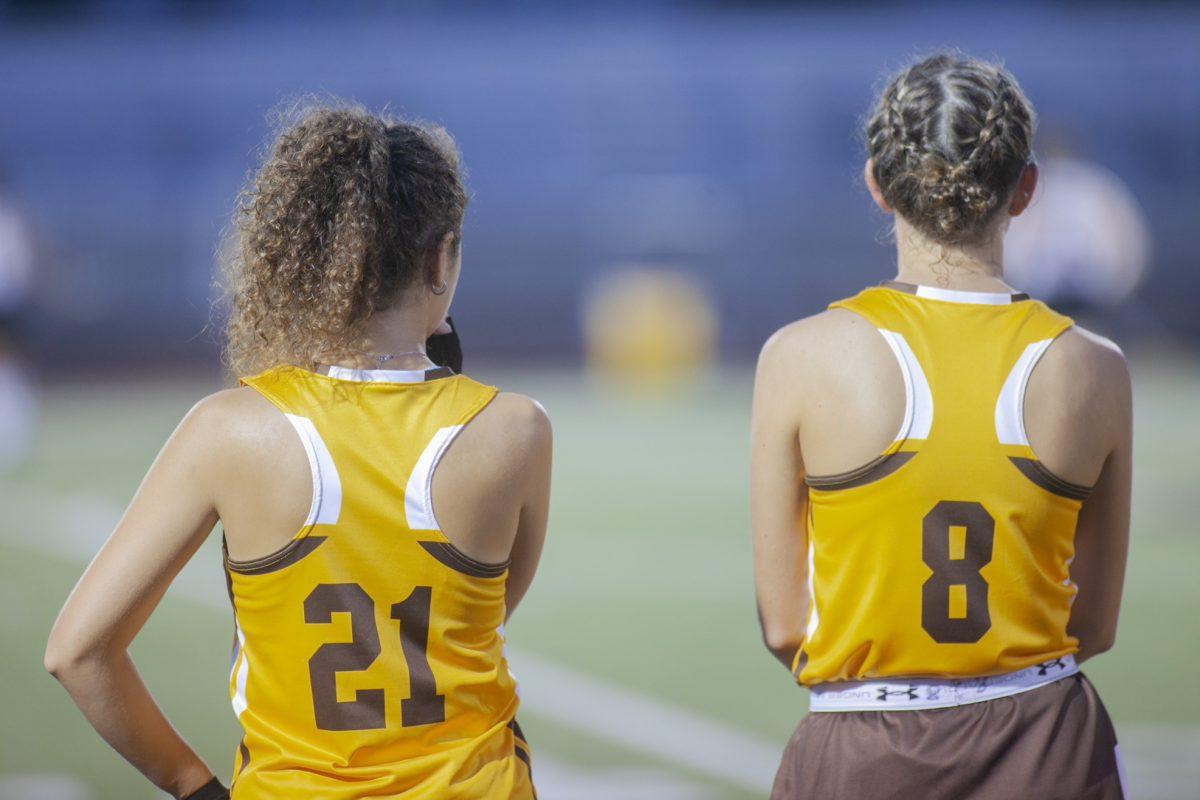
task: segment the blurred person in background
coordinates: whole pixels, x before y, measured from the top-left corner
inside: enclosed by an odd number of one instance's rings
[[[244,734],[234,759],[231,797],[246,800],[292,797],[533,798],[529,750],[515,718],[519,700],[504,654],[503,627],[530,585],[541,551],[547,520],[551,448],[550,424],[537,402],[481,384],[430,361],[426,340],[444,327],[460,274],[462,225],[467,198],[455,143],[441,128],[379,117],[352,105],[303,108],[290,118],[242,200],[225,269],[232,304],[226,356],[241,385],[200,400],[168,441],[114,532],[80,580],[51,632],[45,661],[101,736],[156,785],[176,798],[228,798],[226,789],[162,714],[131,662],[127,649],[179,570],[220,521],[236,631],[229,693]]]
[[[1062,136],[1047,138],[1038,153],[1039,187],[1030,208],[1012,225],[1005,242],[1008,275],[1016,284],[1066,312],[1082,315],[1102,313],[1128,299],[1142,282],[1150,264],[1151,240],[1147,218],[1129,188],[1111,171],[1074,153]]]
[[[21,327],[29,308],[37,256],[36,238],[32,226],[18,201],[4,165],[0,163],[0,473],[8,472],[20,465],[28,454],[34,427],[36,407],[35,395],[21,359]]]
[[[865,800],[876,798],[1122,798],[1123,790],[1115,730],[1098,696],[1077,666],[1114,643],[1128,541],[1131,467],[1131,391],[1126,363],[1117,347],[1007,284],[1002,239],[1011,219],[1027,209],[1039,176],[1031,154],[1034,112],[1014,78],[996,65],[950,54],[926,58],[887,83],[867,124],[866,183],[878,207],[894,216],[898,264],[896,277],[777,332],[761,351],[754,396],[751,480],[757,594],[765,643],[811,693],[810,713],[801,721],[782,758],[772,797]]]

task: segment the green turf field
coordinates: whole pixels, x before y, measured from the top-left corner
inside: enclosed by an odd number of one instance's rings
[[[758,749],[724,756],[745,765],[782,746],[805,707],[804,694],[761,646],[754,613],[746,492],[749,371],[726,371],[680,402],[638,405],[612,396],[573,373],[482,372],[480,377],[540,398],[550,412],[556,431],[556,469],[551,530],[540,575],[508,631],[526,705],[521,719],[554,792],[544,797],[752,798],[766,795],[753,781],[672,755],[695,737],[722,730]],[[77,776],[102,800],[157,797],[151,787],[107,749],[40,665],[45,636],[66,594],[168,432],[193,401],[216,384],[134,381],[48,387],[33,461],[0,483],[6,518],[0,525],[0,710],[0,774],[61,773]],[[1116,719],[1138,798],[1192,798],[1200,779],[1200,695],[1190,670],[1200,659],[1195,613],[1200,607],[1195,445],[1200,438],[1200,367],[1180,359],[1136,358],[1137,448],[1133,546],[1118,648],[1086,667]],[[136,644],[134,657],[162,705],[219,774],[227,776],[238,737],[225,689],[231,625],[229,612],[208,599],[224,595],[212,547],[199,554],[209,569],[191,577],[196,591],[169,595]],[[602,713],[620,707],[604,691],[629,701],[628,736]],[[565,684],[553,669],[522,670],[522,653],[533,663],[565,668]],[[636,736],[662,729],[663,746],[643,747]]]

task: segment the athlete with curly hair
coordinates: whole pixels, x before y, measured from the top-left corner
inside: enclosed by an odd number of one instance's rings
[[[232,798],[533,798],[529,750],[516,723],[517,695],[505,658],[503,627],[533,580],[546,529],[552,434],[543,409],[528,397],[500,392],[432,362],[425,346],[431,335],[448,336],[447,313],[460,276],[462,225],[467,198],[454,142],[441,128],[379,117],[347,104],[299,109],[287,122],[239,206],[224,271],[232,305],[226,357],[241,385],[200,400],[167,442],[119,524],[71,594],[50,636],[45,662],[103,737],[156,785],[176,798],[227,798],[225,787],[163,716],[126,651],[173,579],[219,521],[236,630],[229,696],[244,733],[233,762]],[[452,339],[435,339],[447,362],[457,360]]]

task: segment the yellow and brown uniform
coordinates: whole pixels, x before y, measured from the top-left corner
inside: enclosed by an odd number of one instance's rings
[[[861,315],[877,329],[895,355],[906,388],[903,421],[893,443],[874,461],[843,475],[808,475],[808,564],[810,607],[803,641],[792,662],[796,679],[811,689],[809,710],[788,746],[774,784],[772,800],[941,800],[1051,797],[1120,800],[1123,791],[1114,729],[1097,695],[1073,662],[1078,643],[1066,630],[1076,589],[1069,574],[1078,514],[1089,489],[1054,476],[1031,450],[1024,426],[1024,391],[1040,355],[1073,322],[1023,295],[963,292],[888,283],[831,305]]]
[[[1011,672],[1075,652],[1078,643],[1065,630],[1075,589],[1069,577],[1076,521],[1086,489],[1056,478],[1038,461],[1025,436],[1021,410],[1026,379],[1050,341],[1072,325],[1071,320],[1024,296],[998,295],[1005,303],[947,301],[882,285],[831,305],[857,313],[876,327],[894,353],[905,383],[907,409],[892,446],[865,467],[842,475],[809,476],[809,576],[812,600],[805,638],[795,660],[797,678],[804,684],[901,676],[974,677]]]
[[[351,798],[533,798],[528,751],[514,719],[519,701],[504,653],[506,564],[482,564],[456,549],[439,529],[431,501],[431,481],[437,462],[458,431],[490,402],[497,390],[442,369],[425,372],[331,370],[329,376],[283,366],[242,381],[283,411],[302,441],[313,471],[313,497],[307,521],[286,548],[260,560],[226,563],[236,622],[236,644],[230,680],[231,699],[245,734],[235,759],[232,795],[235,800],[290,797]]]

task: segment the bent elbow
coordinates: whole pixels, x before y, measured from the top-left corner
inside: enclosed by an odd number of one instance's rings
[[[1087,649],[1090,656],[1098,655],[1109,651],[1115,646],[1115,632],[1111,632],[1094,638]]]
[[[1090,635],[1076,635],[1080,642],[1075,656],[1076,661],[1080,663],[1097,655],[1110,651],[1115,646],[1116,633],[1115,630],[1098,631]]]
[[[61,682],[65,674],[70,670],[71,664],[77,662],[61,644],[57,642],[53,634],[47,643],[43,658],[43,665],[46,671]]]
[[[47,642],[43,658],[43,667],[61,683],[80,668],[79,667],[90,659],[90,655],[76,644],[57,631],[52,631]]]
[[[770,626],[765,623],[762,626],[762,636],[765,647],[782,663],[790,669],[792,661],[802,642],[802,636],[795,631],[788,629]]]

